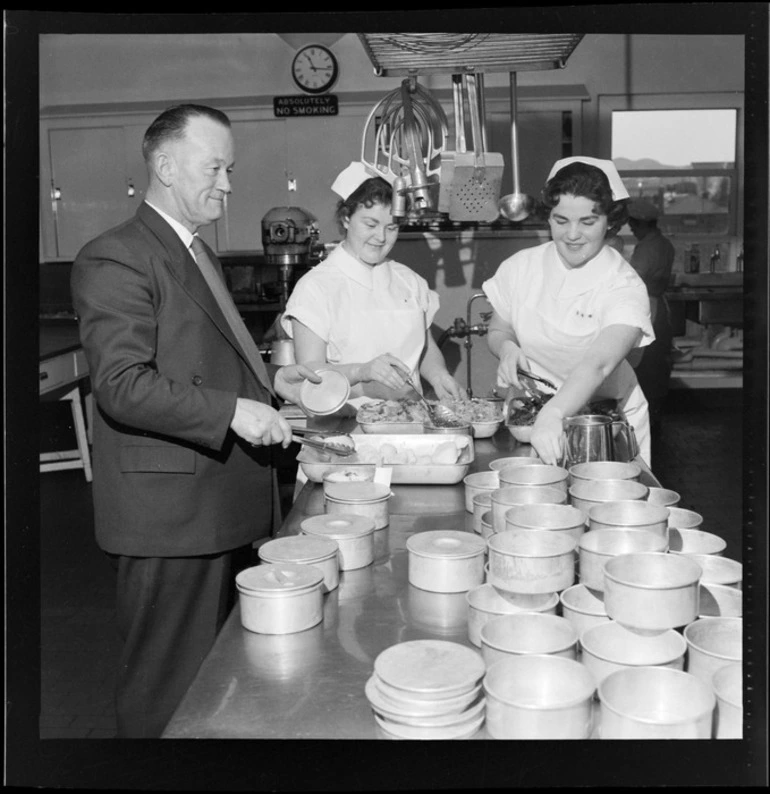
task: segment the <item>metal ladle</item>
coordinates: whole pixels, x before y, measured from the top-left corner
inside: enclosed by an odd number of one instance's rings
[[[434,405],[430,404],[417,387],[411,376],[406,376],[406,383],[415,391],[426,410],[431,421],[436,427],[450,427],[455,426],[459,427],[466,424],[450,409],[446,406],[441,404]]]
[[[512,147],[512,164],[513,192],[502,197],[498,203],[498,208],[502,216],[511,221],[521,221],[527,218],[532,212],[534,201],[529,195],[522,193],[520,189],[518,159],[517,120],[517,77],[516,72],[510,72],[511,133]]]

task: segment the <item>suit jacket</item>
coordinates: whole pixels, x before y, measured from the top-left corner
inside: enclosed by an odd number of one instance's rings
[[[257,379],[189,251],[166,221],[144,202],[134,218],[90,241],[78,255],[72,269],[71,289],[96,404],[93,431],[93,489],[97,543],[107,552],[135,556],[188,556],[216,553],[244,545],[270,533],[272,511],[271,449],[251,447],[228,428],[239,396],[270,403],[270,395]],[[277,368],[267,365],[272,379]]]

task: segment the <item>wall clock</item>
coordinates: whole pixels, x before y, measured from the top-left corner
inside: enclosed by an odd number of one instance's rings
[[[292,63],[292,76],[297,86],[306,93],[317,94],[325,92],[333,85],[339,74],[338,62],[336,56],[324,45],[312,44],[302,47],[296,54]]]

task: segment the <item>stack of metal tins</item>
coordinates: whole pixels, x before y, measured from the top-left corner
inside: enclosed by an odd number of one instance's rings
[[[485,664],[478,652],[458,643],[439,640],[417,640],[396,644],[381,652],[375,660],[373,676],[367,681],[365,692],[379,727],[390,737],[414,740],[443,740],[469,738],[481,728],[485,717],[485,700],[481,683],[485,673]]]

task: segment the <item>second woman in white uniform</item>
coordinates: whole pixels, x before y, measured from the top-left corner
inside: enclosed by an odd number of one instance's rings
[[[494,276],[481,286],[495,311],[489,325],[488,346],[499,359],[498,380],[501,385],[523,387],[516,370],[521,367],[553,381],[559,389],[540,411],[532,428],[531,443],[543,462],[557,464],[563,456],[563,421],[593,399],[615,398],[635,431],[642,459],[650,465],[650,432],[648,406],[627,357],[653,340],[649,302],[643,281],[617,251],[604,243],[607,228],[622,219],[628,194],[612,161],[577,157],[557,161],[542,192],[542,202],[547,212],[552,241],[519,252],[502,262]]]
[[[438,399],[461,399],[464,392],[448,371],[442,355],[430,332],[430,326],[439,307],[438,297],[423,278],[406,266],[387,258],[398,237],[399,225],[391,215],[392,187],[383,179],[371,176],[361,163],[353,163],[338,176],[332,188],[342,199],[337,206],[337,216],[344,238],[328,257],[299,279],[291,294],[281,321],[283,329],[293,338],[296,362],[312,366],[329,366],[344,373],[351,384],[351,402],[355,405],[373,399],[397,399],[414,393],[405,380],[409,377],[420,387],[420,374],[432,387]]]

